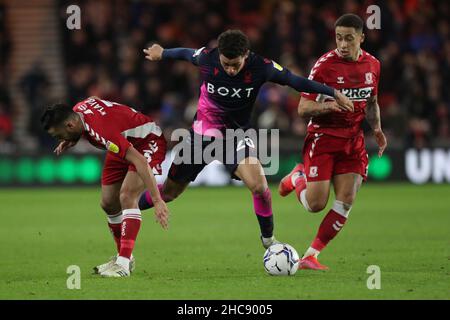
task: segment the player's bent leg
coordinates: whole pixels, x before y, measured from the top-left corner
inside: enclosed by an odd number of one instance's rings
[[[329,198],[330,190],[330,180],[324,180],[322,181],[317,181],[307,182],[305,189],[300,192],[298,196],[300,201],[308,211],[314,213],[322,211],[326,206]]]
[[[357,192],[362,182],[362,178],[359,174],[351,173],[333,176],[333,184],[336,196],[336,199],[333,206],[324,218],[319,228],[318,233],[300,262],[300,268],[305,269],[318,269],[322,270],[325,267],[318,262],[317,258],[320,252],[327,246],[330,241],[334,239],[344,226],[347,220],[354,200]]]
[[[296,185],[300,183],[299,179],[303,178],[302,180],[304,185],[307,182],[304,178],[305,174],[304,173],[304,166],[301,162],[293,168],[291,172],[287,175],[280,181],[278,190],[280,195],[280,196],[284,197],[291,193],[292,191],[296,190]]]
[[[115,264],[118,254],[120,250],[121,230],[122,222],[122,213],[121,206],[119,198],[122,181],[112,184],[105,185],[104,183],[102,186],[102,193],[100,205],[107,215],[108,226],[111,233],[116,244],[117,250],[117,255],[112,256],[107,262],[96,266],[93,268],[94,274],[101,274],[106,270],[110,268]],[[135,260],[132,255],[130,263],[130,272],[133,272],[135,267]]]
[[[122,208],[123,221],[122,222],[119,256],[111,267],[103,271],[100,275],[107,277],[125,277],[130,275],[132,252],[134,248],[136,239],[140,228],[142,218],[140,210],[138,208],[138,198],[144,188],[144,184],[136,171],[128,171],[128,172],[122,184],[119,194],[120,203]]]
[[[261,234],[261,240],[264,247],[267,248],[273,244],[280,243],[275,238],[273,234],[274,225],[273,224],[273,218],[271,194],[263,169],[258,159],[251,157],[252,158],[247,158],[241,161],[234,173],[236,176],[240,178],[251,192],[253,197],[254,210],[259,223]]]
[[[123,183],[118,183],[107,185],[102,185],[102,192],[100,205],[103,210],[107,214],[109,227],[117,244],[117,237],[120,239],[120,227],[122,220],[121,203],[120,205],[119,197],[121,185]],[[116,229],[119,229],[118,233],[117,235]]]
[[[333,183],[336,199],[342,202],[347,206],[351,206],[356,198],[356,195],[362,184],[363,179],[361,175],[354,173],[349,173],[345,174],[341,174],[333,176]]]
[[[176,199],[186,189],[190,182],[178,181],[172,180],[174,179],[167,178],[164,184],[159,184],[158,186],[162,199],[166,202],[170,202]],[[138,205],[141,210],[145,210],[153,207],[153,202],[149,193],[146,189],[140,196]]]
[[[294,190],[300,203],[304,206],[307,211],[312,212],[318,212],[323,210],[326,206],[328,201],[330,189],[330,181],[328,180],[307,182],[304,171],[304,165],[300,163],[295,166],[291,172],[282,179],[279,185],[279,193],[283,198]]]

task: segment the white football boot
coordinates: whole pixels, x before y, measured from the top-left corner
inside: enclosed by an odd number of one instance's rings
[[[127,270],[122,266],[116,263],[114,263],[111,267],[103,271],[103,272],[99,274],[104,277],[129,277],[130,275],[130,271]]]
[[[271,246],[275,244],[280,244],[282,243],[274,238],[276,237],[273,236],[269,238],[264,238],[262,235],[261,238],[262,244],[265,249],[267,249]]]
[[[100,274],[106,270],[112,267],[115,263],[117,259],[117,256],[112,256],[109,261],[103,264],[97,266],[93,268],[94,272],[94,274]],[[129,268],[131,274],[135,269],[135,259],[133,255],[130,260],[130,263]]]

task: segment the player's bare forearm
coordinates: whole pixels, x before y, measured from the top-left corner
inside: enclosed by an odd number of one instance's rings
[[[163,228],[167,229],[168,225],[169,211],[164,201],[161,196],[157,187],[156,180],[153,174],[149,169],[147,162],[144,156],[138,152],[135,148],[131,146],[127,151],[126,156],[126,160],[132,163],[136,168],[138,174],[144,182],[145,185],[150,194],[152,199],[155,212],[156,220],[160,223]]]
[[[381,130],[381,125],[380,110],[377,99],[377,96],[373,96],[368,99],[366,109],[366,117],[367,121],[374,132]]]
[[[366,111],[366,118],[374,133],[375,139],[379,148],[378,156],[381,157],[383,153],[387,146],[387,140],[381,128],[381,124],[380,111],[379,106],[377,100],[377,95],[369,98],[367,102]]]
[[[327,102],[320,103],[312,100],[306,99],[302,97],[300,100],[298,108],[298,112],[301,117],[308,118],[322,115],[333,112],[340,112],[340,109],[335,101]]]

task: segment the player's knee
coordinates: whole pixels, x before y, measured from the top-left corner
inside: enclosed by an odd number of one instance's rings
[[[109,215],[113,215],[117,214],[117,212],[121,210],[120,206],[116,206],[118,205],[115,203],[113,203],[104,199],[102,199],[100,203],[100,205],[104,212]]]
[[[170,190],[172,191],[164,192],[163,198],[165,202],[169,202],[175,200],[181,193],[182,192],[177,192],[174,190]]]
[[[165,202],[169,202],[174,200],[179,197],[179,196],[184,190],[185,189],[178,186],[174,187],[169,187],[165,186],[162,193],[163,194],[163,198]]]
[[[252,194],[261,195],[263,195],[267,189],[268,187],[266,183],[262,182],[254,182],[250,184],[249,183],[248,187]]]
[[[327,199],[323,199],[317,198],[319,199],[308,199],[308,205],[310,210],[308,211],[315,213],[322,211],[326,207],[327,203]]]
[[[311,202],[313,203],[309,203],[310,211],[310,212],[315,213],[322,211],[326,206],[327,205],[319,202]]]
[[[138,200],[135,194],[130,190],[126,188],[125,188],[120,191],[120,197],[119,195],[120,201],[120,205],[121,203],[122,208],[132,208],[136,206],[137,204],[137,200]]]

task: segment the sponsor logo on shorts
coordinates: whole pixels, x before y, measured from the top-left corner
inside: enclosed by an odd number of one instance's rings
[[[308,176],[312,178],[317,177],[318,175],[317,170],[318,172],[318,168],[317,166],[313,166],[311,167],[310,168],[309,174]]]

